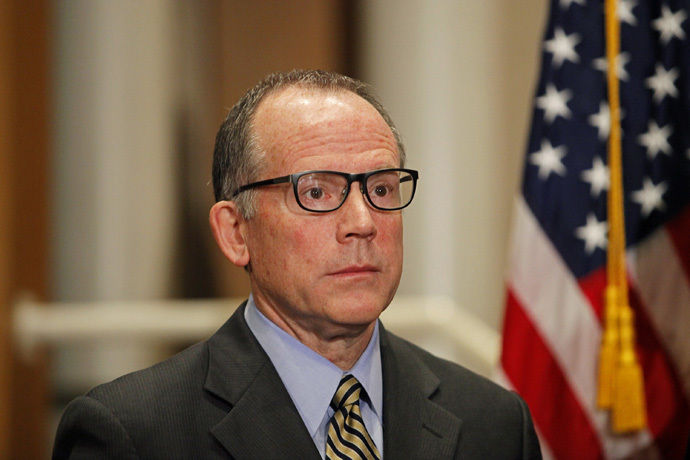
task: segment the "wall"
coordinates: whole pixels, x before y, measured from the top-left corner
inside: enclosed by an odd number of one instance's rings
[[[352,36],[350,3],[309,0],[291,4],[278,0],[200,0],[194,3],[171,0],[123,1],[59,0],[54,3],[55,43],[55,158],[53,164],[53,265],[55,300],[101,300],[157,298],[174,296],[237,295],[246,287],[245,275],[229,266],[214,248],[205,219],[211,196],[207,170],[215,127],[243,90],[269,71],[301,67],[317,67],[354,72],[375,87],[403,133],[408,150],[409,166],[420,170],[421,178],[415,204],[405,212],[405,269],[400,295],[448,295],[497,330],[500,326],[513,199],[520,179],[547,0],[428,1],[360,0]],[[158,359],[160,351],[112,343],[99,347],[62,350],[56,360],[56,378],[65,387],[89,386]]]
[[[376,88],[404,136],[410,166],[420,170],[420,181],[415,203],[405,211],[405,266],[399,294],[444,294],[473,311],[494,328],[500,328],[513,198],[518,188],[531,113],[531,99],[537,76],[537,66],[547,6],[546,0],[515,1],[511,0],[470,1],[442,0],[428,1],[367,0],[362,2],[362,77]]]
[[[111,2],[83,0],[58,1],[55,7],[56,38],[55,57],[55,134],[53,236],[54,253],[53,264],[55,300],[101,300],[152,299],[166,297],[172,284],[170,268],[174,249],[177,202],[174,183],[176,163],[174,139],[175,67],[173,41],[174,9],[172,0],[126,1]],[[56,355],[56,378],[67,385],[75,385],[91,377],[92,381],[102,381],[158,359],[156,350],[145,350],[135,344],[105,343],[98,346],[66,350]]]
[[[225,260],[212,239],[207,217],[212,201],[210,166],[215,133],[227,111],[247,88],[271,71],[307,67],[346,71],[347,2],[313,0],[285,1],[204,0],[181,2],[174,0],[63,0],[55,2],[56,69],[55,151],[53,197],[55,301],[141,300],[177,297],[244,296],[248,291],[247,274]],[[64,347],[56,357],[56,382],[65,399],[95,384],[156,361],[168,352],[137,344],[105,341],[95,347]]]

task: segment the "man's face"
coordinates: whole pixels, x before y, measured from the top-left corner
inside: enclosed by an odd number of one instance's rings
[[[256,215],[246,223],[243,231],[250,257],[252,290],[259,308],[276,323],[299,338],[304,332],[327,339],[372,328],[373,323],[392,300],[401,277],[403,252],[402,211],[386,212],[373,209],[359,190],[360,183],[354,183],[345,203],[337,210],[322,214],[306,212],[297,205],[290,183],[259,188]],[[357,173],[378,169],[400,167],[397,145],[391,130],[375,109],[363,99],[351,92],[330,92],[289,87],[267,97],[257,109],[253,124],[259,147],[266,155],[266,170],[261,173],[259,180],[310,170],[328,170]]]

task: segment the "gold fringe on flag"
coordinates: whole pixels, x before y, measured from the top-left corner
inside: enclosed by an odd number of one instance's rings
[[[623,199],[619,85],[617,70],[617,58],[620,47],[620,26],[616,12],[616,0],[605,0],[607,73],[608,95],[610,110],[609,160],[610,184],[608,199],[609,240],[607,250],[607,285],[605,297],[605,323],[600,352],[597,404],[601,408],[611,410],[612,429],[618,433],[637,431],[646,427],[646,408],[643,376],[635,351],[634,314],[629,305],[627,275],[625,261],[625,227]]]

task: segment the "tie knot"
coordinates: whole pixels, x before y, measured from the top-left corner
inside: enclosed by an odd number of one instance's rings
[[[362,386],[354,376],[348,374],[342,378],[331,402],[331,406],[336,412],[343,407],[358,403],[360,396]]]

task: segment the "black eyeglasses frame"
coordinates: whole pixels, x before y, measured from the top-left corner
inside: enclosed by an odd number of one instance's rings
[[[266,186],[284,183],[292,183],[295,200],[300,207],[305,210],[310,212],[321,213],[331,212],[340,208],[346,201],[353,182],[359,182],[360,186],[360,190],[367,199],[368,203],[374,208],[381,211],[395,211],[400,210],[408,206],[413,200],[416,190],[416,186],[419,175],[418,171],[410,169],[400,168],[389,168],[354,174],[336,171],[326,170],[312,170],[295,173],[275,178],[258,181],[241,186],[232,193],[231,200],[241,193],[248,190]],[[329,173],[338,175],[344,177],[347,181],[347,186],[345,190],[344,196],[340,203],[336,208],[325,210],[316,210],[305,207],[299,200],[297,186],[300,177],[307,175],[317,173]],[[409,200],[405,205],[394,208],[382,208],[376,205],[371,198],[368,191],[364,186],[370,176],[381,173],[394,171],[407,173],[411,176],[405,180],[413,180],[413,185],[412,192]]]

